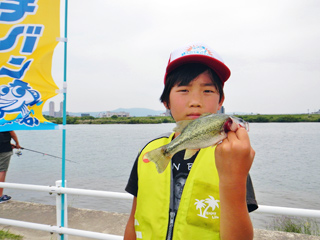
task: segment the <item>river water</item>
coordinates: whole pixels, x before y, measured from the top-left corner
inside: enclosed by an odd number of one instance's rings
[[[251,123],[249,133],[252,145],[256,152],[256,157],[250,172],[252,179],[258,203],[264,205],[312,209],[320,210],[319,198],[320,194],[320,160],[320,123]],[[168,124],[133,125],[68,125],[66,133],[66,159],[77,162],[66,161],[66,177],[68,187],[77,188],[123,192],[134,161],[139,150],[147,141],[162,133],[172,131],[175,125],[170,123]],[[55,181],[61,179],[61,160],[56,158],[22,149],[22,156],[13,155],[7,177],[6,182],[42,185],[55,185]],[[61,157],[62,148],[62,130],[52,131],[16,131],[22,147]],[[68,195],[68,206],[116,212],[129,212],[131,208],[131,201],[125,200],[110,200],[103,198],[97,198],[73,195]],[[55,197],[46,193],[21,190],[5,189],[5,193],[12,196],[14,200],[51,204],[55,205]],[[250,215],[253,220],[254,227],[265,228],[270,220],[271,216],[254,213]]]

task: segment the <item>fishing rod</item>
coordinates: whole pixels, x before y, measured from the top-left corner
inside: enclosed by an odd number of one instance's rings
[[[37,153],[52,157],[60,159],[63,159],[60,157],[56,156],[42,152],[26,148],[22,147],[19,149],[26,150]],[[19,157],[20,156],[22,155],[22,152],[18,150],[16,153]],[[77,162],[71,160],[65,159],[65,160],[70,162],[77,163]]]

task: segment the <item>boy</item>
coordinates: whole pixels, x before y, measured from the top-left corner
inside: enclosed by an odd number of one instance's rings
[[[214,148],[210,147],[200,150],[191,159],[183,160],[184,151],[179,152],[172,157],[171,164],[163,173],[159,174],[153,163],[145,163],[142,159],[145,153],[169,143],[174,138],[178,136],[178,132],[162,136],[149,142],[140,152],[132,170],[126,189],[130,193],[134,195],[132,210],[126,227],[124,240],[139,239],[155,240],[174,239],[184,240],[209,239],[253,239],[253,229],[248,211],[256,210],[257,206],[249,174],[255,153],[251,147],[248,135],[245,129],[241,128],[234,132],[229,132],[227,138]],[[160,99],[166,108],[170,110],[175,121],[190,120],[198,118],[202,113],[217,113],[222,106],[224,99],[223,87],[230,75],[230,71],[217,54],[208,46],[201,44],[195,44],[178,49],[171,53],[164,80],[165,86]],[[188,174],[179,202],[178,210],[176,210],[174,198],[174,180],[177,175],[182,173]]]

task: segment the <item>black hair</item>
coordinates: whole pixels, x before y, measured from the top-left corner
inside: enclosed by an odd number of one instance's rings
[[[163,104],[165,101],[169,106],[169,96],[172,88],[177,85],[180,86],[185,86],[187,85],[197,77],[201,74],[207,71],[209,71],[208,72],[213,84],[216,88],[220,95],[219,101],[220,103],[224,95],[222,82],[216,73],[212,69],[207,66],[203,64],[197,63],[189,63],[181,66],[175,69],[167,75],[166,82],[163,92],[160,98],[160,100]]]

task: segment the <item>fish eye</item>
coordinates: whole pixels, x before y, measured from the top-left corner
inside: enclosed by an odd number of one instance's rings
[[[4,86],[0,86],[0,95],[3,96],[7,95],[10,89],[8,88],[10,87]]]
[[[13,87],[12,92],[12,93],[14,96],[19,98],[25,95],[26,90],[22,87],[20,86],[15,86],[17,87]]]

